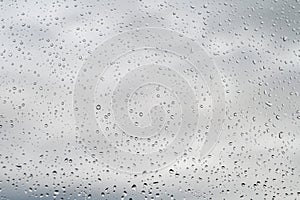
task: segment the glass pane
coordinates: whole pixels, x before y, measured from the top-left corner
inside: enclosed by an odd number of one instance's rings
[[[300,199],[300,45],[300,0],[280,1],[275,0],[257,1],[155,1],[93,1],[5,1],[0,1],[0,167],[0,199],[196,199]]]

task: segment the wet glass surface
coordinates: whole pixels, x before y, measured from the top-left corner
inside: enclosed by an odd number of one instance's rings
[[[300,199],[300,10],[300,0],[276,1],[103,1],[26,1],[0,1],[0,193],[0,199],[186,199]]]

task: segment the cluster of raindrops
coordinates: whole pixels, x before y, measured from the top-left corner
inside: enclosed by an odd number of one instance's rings
[[[92,154],[109,167],[123,171],[137,173],[148,173],[167,166],[173,162],[185,152],[193,141],[194,147],[189,148],[204,154],[213,146],[221,128],[225,108],[223,86],[218,72],[213,63],[199,45],[177,33],[165,29],[151,28],[146,28],[123,33],[110,39],[98,47],[86,61],[78,74],[74,91],[74,101],[76,124],[76,128],[84,145]],[[199,140],[201,136],[200,129],[209,129],[208,138]],[[140,120],[135,119],[133,113],[138,113]],[[207,110],[200,109],[200,105],[205,105]],[[204,153],[198,150],[202,148],[206,149]]]
[[[300,0],[230,1],[143,1],[100,0],[84,1],[80,0],[52,1],[0,1],[0,199],[201,199],[300,199],[300,36]],[[201,150],[207,144],[213,145],[213,150],[202,156]],[[214,64],[205,67],[209,56]],[[113,44],[108,48],[102,48],[104,44]],[[210,137],[213,130],[219,133]],[[183,116],[188,110],[191,114]]]

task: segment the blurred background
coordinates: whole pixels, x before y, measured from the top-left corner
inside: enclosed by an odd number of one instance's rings
[[[300,31],[300,0],[279,1],[275,0],[255,1],[155,1],[95,1],[91,0],[55,1],[9,1],[1,0],[0,5],[0,167],[0,199],[136,199],[300,199]],[[74,118],[73,97],[77,74],[89,56],[98,46],[112,37],[127,31],[146,27],[154,27],[168,29],[192,39],[207,52],[219,70],[225,94],[225,118],[220,136],[213,150],[206,157],[200,158],[197,154],[186,154],[168,167],[155,172],[142,174],[126,173],[111,169],[82,147],[80,136],[76,131],[76,123]]]

